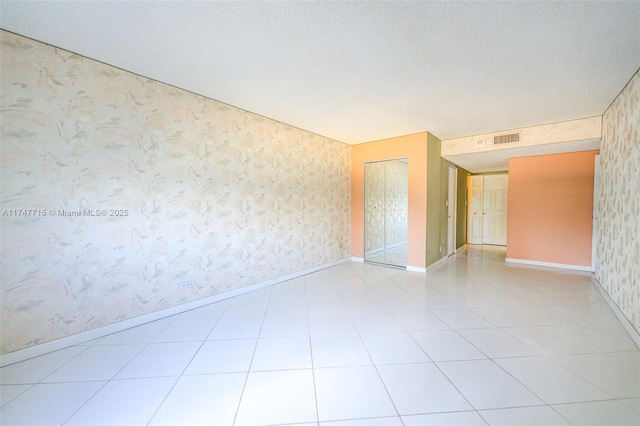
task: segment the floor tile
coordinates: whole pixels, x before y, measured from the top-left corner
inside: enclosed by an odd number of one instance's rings
[[[259,338],[251,366],[251,371],[281,370],[302,369],[307,369],[312,368],[310,344],[309,337],[286,337],[282,338]]]
[[[513,309],[502,307],[498,307],[494,308],[473,308],[470,310],[485,319],[497,327],[524,327],[537,325],[538,321],[520,312],[519,309]]]
[[[298,315],[302,314],[306,315],[307,311],[306,297],[303,289],[302,293],[298,295],[299,294],[290,295],[286,294],[284,295],[272,294],[267,310],[267,316],[272,315],[281,315],[286,314],[291,315],[298,314]]]
[[[231,425],[234,421],[247,375],[246,373],[233,373],[229,374],[220,374],[189,376],[181,377],[157,411],[150,424],[154,426],[161,425],[173,426],[178,425],[202,426],[215,425]]]
[[[307,312],[310,314],[344,314],[349,312],[349,311],[345,304],[340,295],[336,292],[335,297],[327,298],[312,299],[307,301]]]
[[[530,391],[490,360],[443,362],[437,364],[454,385],[476,409],[504,408],[511,407],[542,405],[544,403]]]
[[[480,415],[492,426],[532,426],[536,425],[541,426],[559,426],[566,425],[570,426],[572,424],[549,406],[539,406],[537,407],[509,408],[508,409],[488,410],[480,411]]]
[[[230,304],[233,299],[228,299],[213,303],[197,308],[184,312],[176,316],[176,318],[203,319],[213,319],[221,317]]]
[[[95,394],[86,404],[67,421],[65,425],[74,426],[103,425],[107,426],[114,425],[142,425],[147,424],[171,389],[178,378],[166,378],[137,379],[123,380],[112,380]],[[121,397],[127,395],[126,399]]]
[[[89,347],[70,362],[66,364],[42,380],[44,383],[65,382],[99,380],[108,380],[112,378],[145,347],[141,344],[133,345],[107,345],[103,346],[99,345]]]
[[[467,411],[465,412],[444,413],[434,414],[418,415],[406,416],[402,416],[404,426],[486,426],[487,424],[477,412],[473,411]]]
[[[483,328],[495,328],[495,326],[470,310],[465,308],[466,309],[443,309],[433,310],[431,311],[450,327],[457,330]]]
[[[422,297],[418,298],[414,296],[414,300],[430,310],[441,310],[439,311],[448,310],[467,310],[458,303],[453,299],[443,294],[432,294],[427,294]],[[459,324],[462,325],[468,325],[466,324]]]
[[[306,314],[302,314],[274,315],[267,314],[264,320],[260,334],[260,337],[294,337],[309,336],[309,329],[308,318]]]
[[[10,402],[24,392],[29,389],[32,385],[0,385],[0,407],[5,405]]]
[[[311,337],[311,341],[313,364],[315,368],[322,367],[356,366],[371,365],[372,361],[366,348],[361,338],[358,334],[352,334],[336,335],[338,334],[324,335],[320,334]]]
[[[319,421],[384,417],[398,415],[380,378],[374,367],[367,366],[361,367],[324,368],[314,370],[317,398]]]
[[[0,380],[3,385],[10,384],[22,384],[37,383],[75,357],[82,352],[88,349],[88,347],[82,346],[74,346],[23,361],[0,368]]]
[[[109,335],[99,339],[96,344],[100,345],[121,344],[144,344],[152,342],[159,334],[175,320],[175,317],[171,317],[152,322],[115,333]]]
[[[207,338],[209,334],[218,321],[218,317],[212,319],[194,318],[178,318],[163,330],[153,341],[156,342],[170,342],[193,341],[201,341]]]
[[[347,297],[343,296],[343,299],[346,306],[348,312],[354,313],[369,312],[386,312],[387,310],[385,306],[379,301],[377,297],[373,296],[355,297]]]
[[[609,353],[605,353],[599,354],[604,358],[619,365],[628,369],[636,373],[640,373],[640,350],[636,350],[634,351],[617,352]]]
[[[349,314],[345,313],[326,313],[324,314],[309,314],[309,328],[311,336],[322,334],[357,334],[358,332]]]
[[[504,307],[511,308],[516,308],[522,306],[535,306],[535,303],[520,296],[507,291],[505,292],[498,292],[494,293],[484,294],[484,297]]]
[[[481,295],[472,293],[467,293],[456,296],[450,296],[455,302],[464,307],[469,309],[484,308],[488,309],[495,308],[500,308],[500,305],[496,303]]]
[[[371,418],[351,420],[334,421],[324,422],[319,423],[320,426],[404,426],[400,418],[401,417],[381,417],[377,418]]]
[[[618,401],[626,405],[631,408],[640,413],[640,398],[629,398],[627,399],[619,399]]]
[[[400,325],[407,331],[423,331],[446,330],[450,330],[450,327],[432,313],[427,311],[404,311],[393,314]]]
[[[266,288],[241,295],[233,298],[230,304],[224,312],[223,317],[236,317],[259,316],[263,317],[266,312],[269,303],[271,288]]]
[[[472,408],[462,395],[458,392],[444,374],[432,363],[416,364],[384,365],[377,368],[393,402],[400,415],[472,410]]]
[[[574,374],[547,358],[541,357],[532,357],[528,358],[510,358],[495,360],[496,363],[548,404],[553,404],[610,399],[608,395],[590,384],[582,378]]]
[[[552,359],[598,388],[606,392],[614,398],[623,398],[640,397],[640,374],[614,363],[599,355],[595,354],[584,354],[582,355],[571,355],[552,357]]]
[[[483,353],[492,358],[531,356],[541,355],[537,351],[500,329],[478,329],[474,330],[459,330],[460,334]]]
[[[638,350],[638,348],[627,336],[623,339],[611,335],[611,334],[588,328],[584,328],[571,331],[575,336],[577,343],[596,353],[621,352]]]
[[[348,263],[91,341],[0,369],[2,423],[51,424],[95,422],[145,424],[153,414],[152,424],[246,424],[343,425],[518,424],[523,423],[563,424],[563,417],[575,424],[639,424],[640,406],[640,352],[591,283],[589,274],[562,273],[523,267],[505,267],[503,247],[471,247],[425,275],[372,265]],[[41,380],[79,380],[83,382],[45,383]]]
[[[640,413],[617,401],[603,401],[599,402],[590,402],[571,404],[554,405],[553,408],[572,423],[576,425],[592,426],[603,426],[601,425],[614,426],[623,425],[634,426],[640,424]]]
[[[352,314],[352,318],[358,330],[361,334],[388,333],[404,332],[403,328],[391,313],[387,312],[364,312],[362,313],[356,313]]]
[[[291,370],[287,371],[252,372],[249,374],[239,407],[235,425],[264,425],[313,422],[317,421],[313,374],[312,370]]]
[[[201,345],[201,342],[172,342],[170,343],[152,343],[145,348],[114,377],[117,379],[140,378],[151,377],[174,376],[181,375]]]
[[[457,331],[450,330],[439,331],[415,332],[411,334],[416,341],[433,361],[452,361],[482,359],[486,359],[486,356],[464,338],[459,335]]]
[[[502,329],[507,333],[515,337],[522,342],[544,355],[576,354],[585,353],[591,353],[590,350],[576,342],[574,339],[568,338],[566,331],[563,327],[553,326],[547,326],[543,327],[526,327],[506,328]]]
[[[184,373],[185,375],[238,372],[248,372],[251,364],[257,341],[256,339],[241,339],[237,340],[222,340],[206,341],[198,351],[189,364]]]
[[[424,351],[411,337],[407,332],[400,333],[368,334],[363,334],[362,338],[374,364],[416,363],[423,362],[430,362],[431,360]]]
[[[263,317],[251,316],[249,317],[224,317],[220,318],[216,325],[208,336],[207,340],[232,339],[249,339],[258,338],[263,322]]]
[[[13,425],[60,425],[73,414],[103,386],[105,382],[92,381],[92,382],[42,384],[35,385],[8,404],[0,410],[0,417],[4,426]]]

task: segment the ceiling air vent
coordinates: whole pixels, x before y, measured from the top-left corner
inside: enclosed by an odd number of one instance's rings
[[[504,135],[494,136],[493,144],[495,145],[500,144],[518,142],[520,141],[520,134],[518,133],[514,133],[512,134],[508,134]]]

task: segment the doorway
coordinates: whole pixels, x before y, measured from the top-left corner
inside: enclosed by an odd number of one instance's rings
[[[375,263],[406,268],[407,264],[408,195],[408,159],[404,158],[364,163],[364,262]]]
[[[468,208],[468,229],[467,236],[469,244],[507,245],[507,208],[508,174],[495,174],[493,175],[475,175],[468,178],[469,197]]]
[[[457,168],[449,166],[448,177],[448,195],[446,203],[447,205],[447,256],[453,255],[456,251],[456,225],[457,219],[456,215],[457,209]]]

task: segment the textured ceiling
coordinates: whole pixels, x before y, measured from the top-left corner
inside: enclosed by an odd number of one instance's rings
[[[0,27],[110,64],[347,143],[358,143],[427,130],[444,139],[601,115],[640,66],[640,2],[212,2],[1,1],[0,6]]]

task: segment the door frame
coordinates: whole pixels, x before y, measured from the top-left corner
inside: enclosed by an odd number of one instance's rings
[[[456,236],[457,226],[457,176],[458,172],[457,167],[449,166],[448,173],[448,185],[447,208],[447,256],[449,256],[456,253],[457,247]]]

